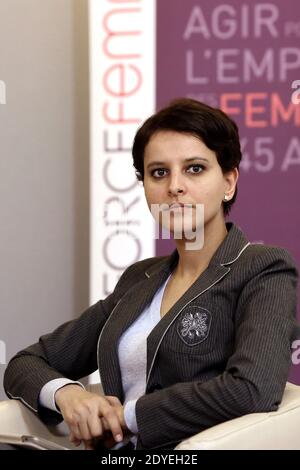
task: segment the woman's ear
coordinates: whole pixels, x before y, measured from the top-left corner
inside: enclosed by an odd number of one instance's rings
[[[237,183],[239,175],[239,172],[237,168],[234,168],[234,169],[227,172],[224,175],[225,180],[226,184],[226,191],[225,191],[228,200],[232,199],[235,193]]]

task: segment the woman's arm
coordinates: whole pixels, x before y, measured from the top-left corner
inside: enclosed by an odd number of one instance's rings
[[[21,351],[12,358],[6,369],[4,379],[4,387],[7,394],[10,398],[21,399],[24,404],[28,406],[34,411],[39,411],[41,417],[55,418],[56,413],[39,408],[39,395],[42,388],[46,383],[54,379],[67,377],[72,380],[76,380],[87,375],[97,369],[97,342],[100,331],[105,322],[109,306],[113,303],[113,299],[108,298],[104,301],[101,301],[88,309],[78,318],[60,326],[51,333],[41,337],[38,342]]]
[[[119,300],[124,294],[128,288],[128,284],[132,283],[132,265],[121,276],[113,292],[105,300],[101,300],[89,308],[79,317],[60,326],[51,333],[42,336],[38,342],[21,351],[11,359],[6,369],[4,379],[4,387],[8,397],[19,399],[28,407],[39,414],[43,420],[57,422],[62,419],[58,413],[39,406],[39,395],[43,386],[51,380],[59,378],[68,378],[72,380],[77,380],[89,374],[97,369],[97,345],[100,332],[111,312]]]

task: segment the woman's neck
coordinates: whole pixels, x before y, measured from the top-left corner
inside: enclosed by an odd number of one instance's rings
[[[191,242],[191,240],[181,239],[175,239],[176,246],[179,256],[179,260],[174,272],[177,277],[184,279],[196,279],[207,267],[211,259],[218,248],[226,237],[227,232],[225,221],[224,219],[218,223],[214,223],[206,224],[204,228],[204,240],[202,249],[190,250],[186,248],[186,244]]]

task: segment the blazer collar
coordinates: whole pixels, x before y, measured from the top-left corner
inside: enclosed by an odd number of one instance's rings
[[[247,247],[250,244],[240,229],[236,225],[231,222],[227,222],[226,225],[228,232],[227,236],[225,238],[214,254],[209,264],[209,267],[224,266],[232,264],[241,254]],[[176,248],[168,257],[162,257],[160,261],[146,270],[145,274],[148,278],[162,271],[169,273],[172,271],[178,262],[179,256],[177,250]]]

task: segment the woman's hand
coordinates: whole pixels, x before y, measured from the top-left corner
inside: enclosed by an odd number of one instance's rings
[[[108,401],[115,409],[122,427],[123,431],[123,436],[131,436],[132,434],[130,430],[127,427],[124,416],[124,408],[123,406],[117,397],[113,396],[105,396],[105,397]],[[103,418],[103,423],[105,431],[106,431],[104,435],[103,444],[105,448],[110,448],[114,447],[117,443],[114,438],[111,432],[107,432],[108,430],[108,426],[106,422],[105,423],[105,418]]]
[[[70,430],[70,439],[75,445],[79,445],[83,440],[86,449],[93,449],[92,441],[96,438],[107,439],[108,433],[110,431],[115,442],[121,442],[123,439],[123,431],[127,431],[124,419],[123,407],[117,397],[107,397],[86,391],[81,386],[74,384],[70,384],[59,389],[55,394],[55,401],[63,416]]]

